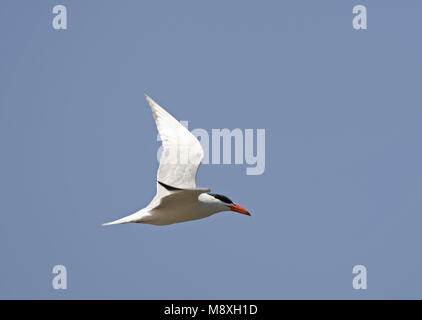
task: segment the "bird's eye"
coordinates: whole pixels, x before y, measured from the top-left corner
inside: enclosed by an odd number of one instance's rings
[[[229,204],[233,204],[233,202],[227,197],[223,195],[217,194],[209,193],[210,195],[223,202]]]

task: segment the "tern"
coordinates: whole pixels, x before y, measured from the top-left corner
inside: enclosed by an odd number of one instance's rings
[[[225,196],[220,194],[210,193],[210,188],[196,188],[196,173],[204,155],[201,144],[191,132],[147,95],[145,97],[151,108],[162,143],[163,148],[157,175],[157,193],[148,206],[130,215],[102,225],[111,225],[129,223],[140,223],[160,226],[200,219],[208,217],[218,212],[231,211],[250,216],[248,211]]]

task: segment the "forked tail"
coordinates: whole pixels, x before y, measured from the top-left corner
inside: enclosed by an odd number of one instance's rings
[[[129,223],[131,221],[128,221],[127,217],[125,217],[114,221],[102,224],[102,226],[114,225],[119,224]]]
[[[148,211],[145,210],[147,209],[142,209],[137,212],[135,212],[135,213],[122,218],[114,221],[102,224],[102,226],[106,226],[111,225],[121,224],[133,222],[140,222],[145,215],[148,215]]]

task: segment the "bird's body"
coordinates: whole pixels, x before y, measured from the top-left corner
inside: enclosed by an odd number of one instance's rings
[[[230,210],[245,214],[250,215],[246,210],[235,204],[225,196],[209,193],[210,189],[204,188],[197,188],[195,180],[197,170],[202,160],[204,152],[198,140],[184,126],[150,98],[146,96],[162,140],[163,150],[157,175],[157,193],[148,206],[135,213],[104,225],[109,225],[127,223],[140,223],[156,225],[166,225],[204,218],[218,212]]]
[[[210,194],[202,193],[209,191],[209,189],[185,190],[169,191],[159,183],[157,183],[158,193],[147,207],[129,216],[123,218],[109,224],[117,224],[131,222],[144,223],[156,225],[166,225],[178,222],[183,222],[191,220],[195,220],[207,217],[217,212],[218,212],[216,207],[213,211],[208,205],[207,199],[212,201]]]

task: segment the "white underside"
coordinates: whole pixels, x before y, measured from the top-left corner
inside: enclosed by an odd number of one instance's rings
[[[198,201],[197,204],[190,204],[188,205],[180,204],[180,206],[175,206],[170,208],[154,209],[148,210],[148,208],[143,209],[133,214],[118,220],[108,223],[103,225],[109,225],[127,223],[139,223],[155,225],[159,226],[166,225],[183,222],[200,219],[208,217],[212,215],[217,212],[209,211],[209,208],[204,208]]]

